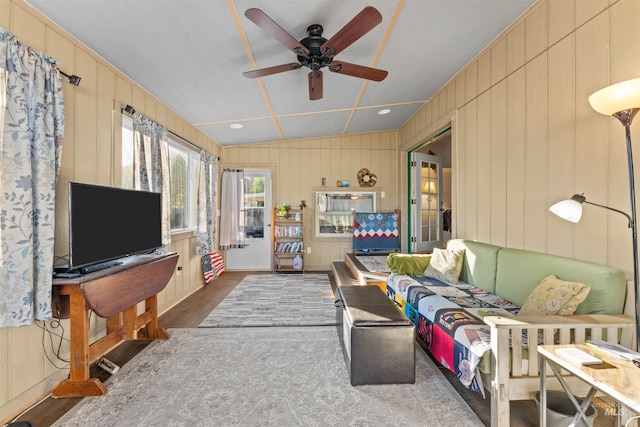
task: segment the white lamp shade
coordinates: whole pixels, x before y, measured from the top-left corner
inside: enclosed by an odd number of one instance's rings
[[[422,192],[424,194],[437,194],[436,182],[432,181],[423,180],[424,182]]]
[[[589,97],[589,101],[593,109],[602,114],[609,115],[625,110],[635,108],[640,108],[640,78],[637,78],[612,85],[602,89],[594,93]]]
[[[553,205],[549,209],[550,211],[561,218],[571,222],[576,223],[580,221],[582,214],[582,204],[572,199],[568,199],[559,202]]]

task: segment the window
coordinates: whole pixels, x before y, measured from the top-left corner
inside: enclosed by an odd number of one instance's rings
[[[199,163],[199,153],[179,142],[178,138],[169,133],[169,157],[171,182],[170,187],[171,200],[170,204],[171,232],[191,230],[196,229],[197,211],[197,198],[200,168]],[[127,188],[134,188],[133,178],[134,174],[133,167],[133,120],[127,116],[123,116],[122,135],[122,187]]]
[[[122,188],[132,189],[134,188],[133,159],[133,120],[129,117],[123,115],[122,122]]]
[[[171,200],[171,231],[195,229],[196,225],[197,201],[199,174],[199,153],[182,145],[174,138],[169,136],[169,157],[171,184],[170,188]]]

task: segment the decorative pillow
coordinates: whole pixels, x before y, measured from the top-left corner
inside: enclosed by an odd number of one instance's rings
[[[424,276],[433,278],[451,283],[458,283],[464,259],[465,250],[448,250],[435,248],[428,266],[424,272]]]
[[[518,314],[519,315],[572,315],[580,303],[585,300],[590,291],[590,286],[582,283],[564,281],[559,279],[554,275],[549,275],[541,281],[541,282],[526,299]]]
[[[421,276],[427,267],[431,258],[431,254],[409,254],[393,253],[388,255],[386,263],[391,272],[397,274],[413,276]]]

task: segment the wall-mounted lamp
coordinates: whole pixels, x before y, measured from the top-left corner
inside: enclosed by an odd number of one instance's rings
[[[612,85],[595,92],[588,98],[593,109],[601,114],[613,116],[621,122],[625,129],[629,176],[631,215],[615,209],[589,202],[581,195],[575,195],[570,199],[553,205],[550,210],[563,218],[573,222],[579,221],[582,209],[582,203],[587,203],[621,213],[626,216],[629,222],[629,226],[632,230],[632,237],[634,272],[635,321],[636,325],[636,349],[640,351],[640,296],[637,235],[635,192],[635,186],[630,126],[634,117],[640,109],[640,77]],[[566,214],[567,211],[572,213]]]

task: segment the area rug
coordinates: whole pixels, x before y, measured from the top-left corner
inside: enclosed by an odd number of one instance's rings
[[[227,327],[288,326],[312,326],[335,325],[335,312],[333,292],[327,274],[253,274],[245,277],[219,305],[207,316],[199,326],[200,328]]]
[[[455,391],[420,347],[416,347],[416,384],[351,386],[335,327],[311,327],[172,329],[170,340],[154,342],[130,361],[107,382],[108,392],[105,396],[86,398],[72,411],[59,420],[54,426],[123,426],[404,426],[480,426],[484,425]]]
[[[361,263],[368,271],[373,272],[390,272],[390,270],[387,266],[386,262],[387,258],[387,255],[357,255],[356,257],[357,261]]]

